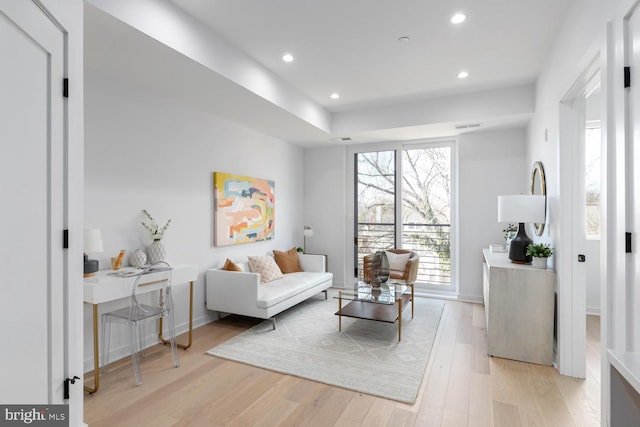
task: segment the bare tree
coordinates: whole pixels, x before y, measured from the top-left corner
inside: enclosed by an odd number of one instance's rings
[[[403,238],[404,242],[422,253],[432,253],[440,259],[439,268],[448,273],[450,256],[450,150],[447,146],[406,150],[402,151],[401,202],[402,206]],[[358,223],[361,225],[358,230],[359,250],[368,253],[372,251],[392,247],[395,243],[395,207],[396,181],[395,155],[393,151],[358,153],[357,158]]]

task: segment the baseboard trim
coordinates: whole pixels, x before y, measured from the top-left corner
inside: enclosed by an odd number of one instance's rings
[[[128,343],[115,347],[111,346],[109,358],[110,363],[131,356],[130,347]],[[214,312],[208,312],[203,315],[193,319],[193,329],[203,326],[216,320]],[[145,349],[160,343],[156,330],[151,334],[146,334],[145,341]],[[88,358],[85,357],[83,369],[85,374],[93,371],[94,367],[93,356],[92,350],[89,354],[85,354]],[[188,320],[176,325],[176,335],[179,335],[187,333],[189,329],[189,323]],[[99,345],[101,346],[102,342],[100,341]],[[101,353],[99,357],[103,357]]]

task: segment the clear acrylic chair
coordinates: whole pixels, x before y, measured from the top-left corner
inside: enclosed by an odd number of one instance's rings
[[[137,385],[142,385],[142,380],[138,363],[138,353],[144,351],[144,325],[146,321],[152,321],[167,317],[169,330],[168,339],[170,343],[175,367],[180,367],[178,358],[175,337],[175,328],[171,287],[172,272],[169,264],[163,260],[146,268],[136,275],[132,290],[129,307],[102,314],[102,342],[104,367],[108,366],[111,326],[112,322],[128,326],[131,342],[131,357]],[[152,305],[141,303],[138,299],[142,286],[145,294],[153,290],[157,294],[157,304]],[[167,271],[167,277],[160,280],[149,280],[148,272]]]

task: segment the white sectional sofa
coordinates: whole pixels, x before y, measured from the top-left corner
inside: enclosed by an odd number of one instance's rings
[[[298,254],[299,261],[303,272],[299,272],[284,274],[282,278],[265,283],[260,283],[260,274],[251,272],[247,262],[236,263],[243,271],[226,271],[221,268],[210,269],[206,271],[206,303],[207,309],[223,313],[237,314],[246,316],[272,320],[274,330],[276,326],[275,315],[321,292],[325,293],[332,285],[333,274],[326,271],[326,259],[325,255]]]

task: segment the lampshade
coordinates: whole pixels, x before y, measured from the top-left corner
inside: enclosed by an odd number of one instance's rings
[[[95,253],[104,251],[103,246],[102,238],[100,229],[84,229],[84,253]]]
[[[504,195],[498,197],[498,222],[533,223],[545,223],[545,195]]]
[[[309,237],[313,236],[314,233],[312,228],[308,226],[304,226],[303,231],[303,252],[306,253],[306,238]]]
[[[99,264],[98,260],[92,260],[88,259],[87,253],[95,253],[104,251],[100,229],[84,229],[84,253],[83,257],[84,265],[84,277],[92,277],[99,268]]]
[[[314,235],[314,232],[312,228],[308,226],[304,226],[304,232],[303,230],[304,236],[305,237],[310,237]]]

